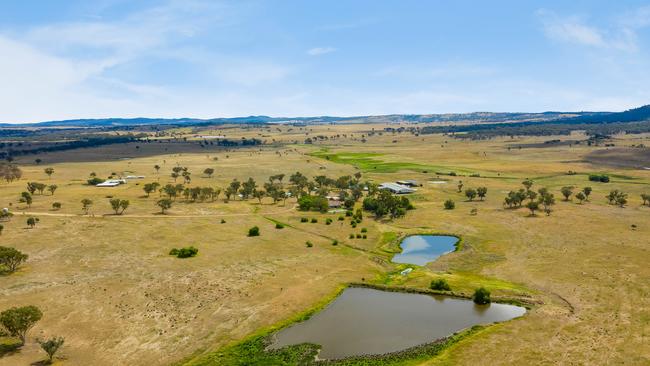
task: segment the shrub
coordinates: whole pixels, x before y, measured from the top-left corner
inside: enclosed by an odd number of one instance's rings
[[[325,223],[326,225],[330,225],[332,223],[332,219],[331,218],[327,218]]]
[[[305,223],[309,221],[308,218],[304,217],[302,217],[300,221],[302,222],[300,223]]]
[[[338,244],[338,240],[333,240],[332,243],[333,246],[337,246]]]
[[[226,222],[226,220],[225,219],[221,219],[220,223],[221,221],[221,224],[225,224]]]
[[[251,228],[250,228],[248,232],[248,236],[251,237],[258,236],[260,235],[260,231],[259,227],[255,226]]]
[[[353,212],[352,210],[348,210],[347,212],[346,210],[346,215],[344,216],[349,217],[353,216]]]
[[[170,250],[169,255],[173,255],[177,257],[178,258],[187,258],[196,256],[198,252],[198,249],[192,246],[188,247],[186,247],[178,249],[174,248]]]
[[[363,236],[360,234],[356,234],[356,238],[360,238]]]
[[[51,363],[55,354],[64,343],[65,339],[62,337],[54,337],[44,341],[39,339],[37,341],[43,350],[47,353],[48,357],[48,362]]]
[[[490,291],[483,287],[479,287],[481,288],[476,289],[472,297],[472,300],[477,304],[482,305],[489,304],[491,301],[490,295]]]
[[[357,226],[357,225],[356,221],[355,221],[351,222],[351,224],[352,228],[356,228]]]
[[[453,200],[449,199],[444,202],[444,208],[447,210],[453,210],[455,207],[455,202]]]
[[[610,180],[609,176],[605,175],[592,174],[588,176],[590,181],[599,182],[608,183]]]
[[[367,228],[362,228],[361,231],[362,233],[366,233],[368,231]]]
[[[362,237],[363,239],[367,239],[367,235],[365,234],[363,234]]]
[[[352,234],[349,234],[349,238],[352,239],[354,239],[355,235],[354,237],[354,234],[350,233]]]
[[[59,202],[56,202],[52,203],[52,208],[55,210],[59,210],[62,206],[63,205]]]
[[[345,219],[345,217],[343,216],[339,216],[338,219],[338,221],[344,221]]]
[[[306,242],[306,247],[310,248],[313,247],[313,243],[312,243],[309,241]]]
[[[278,229],[283,229],[284,227],[284,225],[280,223],[276,223],[275,228]]]
[[[431,280],[430,287],[432,290],[445,291],[451,291],[451,289],[447,281],[443,278],[442,278]]]
[[[89,179],[88,178],[87,183],[89,185],[96,185],[104,182],[106,180],[97,177],[93,177]]]
[[[319,221],[315,218],[312,218],[310,222],[312,223],[316,223]]]

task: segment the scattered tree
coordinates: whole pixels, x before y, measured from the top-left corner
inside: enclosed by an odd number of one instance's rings
[[[154,168],[156,172],[156,174],[158,174],[161,167],[160,166],[156,164],[155,166],[154,164]]]
[[[576,199],[578,199],[580,204],[584,203],[583,202],[586,198],[586,197],[583,191],[579,192],[575,195]]]
[[[54,356],[59,349],[64,343],[65,339],[62,337],[53,337],[47,340],[37,340],[42,349],[47,353],[48,357],[48,363],[52,363]]]
[[[21,199],[20,197],[19,202],[21,202],[27,204],[28,208],[29,206],[30,208],[33,201],[32,195],[28,192],[22,192],[21,195]]]
[[[50,167],[46,168],[45,167],[44,171],[48,177],[49,178],[51,178],[51,176],[54,172],[54,169]]]
[[[33,229],[40,220],[38,218],[34,217],[29,217],[26,222],[29,227]]]
[[[535,210],[536,212],[539,208],[539,202],[535,201],[531,201],[526,204],[526,208],[528,208],[531,212],[531,216],[535,216]]]
[[[465,194],[469,201],[473,201],[473,200],[477,195],[477,191],[474,189],[470,188],[465,190]]]
[[[573,194],[573,187],[569,186],[566,186],[561,188],[561,192],[564,197],[564,201],[569,201],[570,196]]]
[[[204,174],[208,176],[208,178],[211,178],[214,173],[215,170],[212,168],[206,168],[203,172]]]
[[[121,215],[126,209],[130,205],[130,201],[128,200],[123,200],[116,198],[115,199],[111,199],[109,202],[116,215]]]
[[[172,207],[172,200],[170,199],[161,199],[156,202],[156,205],[160,207],[161,209],[161,213],[163,214],[167,213],[165,212]]]
[[[47,188],[51,195],[54,195],[55,191],[57,190],[58,186],[54,184],[50,185],[49,184],[48,188]]]
[[[21,340],[21,345],[25,344],[27,333],[42,317],[42,313],[38,307],[34,306],[25,306],[23,307],[13,307],[0,313],[0,323],[3,327],[11,336],[17,337]]]
[[[12,273],[16,271],[20,265],[28,259],[28,255],[21,252],[15,248],[0,246],[0,266],[4,267],[7,272]]]
[[[585,200],[589,200],[589,197],[592,191],[592,188],[588,186],[583,188],[582,193],[584,194],[585,198]]]
[[[488,190],[487,187],[479,187],[476,189],[477,193],[477,194],[481,201],[483,201],[486,196]]]
[[[482,305],[489,304],[491,301],[491,295],[490,291],[483,287],[478,287],[480,288],[476,289],[472,297],[473,300],[475,304]]]
[[[85,198],[81,200],[82,205],[82,209],[86,215],[87,213],[88,215],[89,210],[93,203],[93,201],[87,198]]]

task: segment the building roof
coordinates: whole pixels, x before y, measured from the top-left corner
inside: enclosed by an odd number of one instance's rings
[[[404,185],[399,184],[391,182],[387,182],[379,185],[379,189],[387,189],[395,193],[402,194],[415,192],[415,190],[411,188]]]

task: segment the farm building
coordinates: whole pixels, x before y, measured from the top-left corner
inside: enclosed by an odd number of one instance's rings
[[[113,179],[111,180],[107,180],[102,183],[97,184],[96,186],[99,187],[113,187],[117,186],[121,184],[125,184],[127,182],[123,179]]]
[[[396,183],[388,182],[379,185],[379,189],[385,189],[390,191],[396,194],[407,194],[415,192],[415,189],[411,188],[407,186]]]
[[[414,180],[400,180],[396,182],[398,184],[409,187],[415,187],[419,186],[418,182]]]

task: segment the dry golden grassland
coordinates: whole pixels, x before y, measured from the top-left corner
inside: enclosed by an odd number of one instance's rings
[[[455,291],[467,294],[480,285],[488,287],[496,297],[514,297],[539,303],[525,317],[488,328],[460,342],[425,364],[649,364],[650,355],[650,207],[641,205],[640,193],[650,193],[650,171],[586,164],[587,154],[606,148],[582,145],[507,149],[508,145],[541,142],[550,138],[503,139],[475,142],[436,135],[373,135],[363,144],[358,139],[380,125],[327,125],[289,131],[289,126],[228,131],[229,136],[264,137],[287,143],[321,134],[331,138],[311,145],[278,145],[217,152],[212,151],[136,156],[131,159],[115,160],[109,152],[117,147],[100,147],[91,153],[103,157],[93,161],[66,161],[65,152],[42,156],[42,165],[22,165],[25,175],[19,182],[0,183],[0,207],[10,207],[15,215],[0,237],[0,245],[15,247],[31,256],[18,272],[0,278],[0,309],[27,304],[39,305],[44,314],[20,352],[0,358],[0,365],[28,364],[44,358],[33,338],[58,334],[66,338],[61,365],[165,365],[218,349],[303,312],[339,290],[346,283],[363,281],[392,286],[427,288],[431,278],[446,277]],[[376,221],[367,215],[356,229],[336,218],[340,215],[297,212],[294,198],[274,205],[270,199],[222,202],[186,203],[179,197],[166,216],[155,206],[158,194],[143,198],[142,185],[147,182],[173,183],[169,173],[176,163],[190,168],[193,186],[225,187],[232,179],[253,177],[260,184],[273,174],[299,172],[309,177],[324,174],[333,178],[360,171],[365,179],[380,182],[414,178],[423,184],[411,197],[416,208],[401,219]],[[413,272],[407,279],[394,273],[402,267],[388,263],[400,235],[430,232],[455,234],[463,238],[462,249]],[[505,210],[501,204],[507,191],[520,188],[525,177],[535,180],[533,188],[548,187],[558,199],[551,216],[529,217],[527,209]],[[144,179],[114,188],[98,188],[83,184],[91,171],[103,178],[111,173],[145,175]],[[28,180],[59,185],[55,195],[36,195],[30,208],[17,201]],[[594,187],[589,203],[561,200],[561,186]],[[486,201],[467,202],[456,186],[461,179],[465,188],[489,187]],[[629,204],[624,208],[608,205],[604,197],[613,188],[629,193]],[[167,254],[171,248],[193,245],[200,249],[198,257],[180,260]],[[130,200],[131,205],[122,216],[112,215],[107,196]],[[617,138],[618,147],[648,142],[648,136]],[[610,173],[610,184],[589,182],[586,173]],[[80,200],[87,197],[94,202],[89,215],[82,215]],[[35,228],[27,229],[25,219],[32,214],[41,220]],[[363,227],[368,229],[368,239],[347,239]],[[260,226],[261,237],[247,237],[248,227]],[[456,203],[456,210],[443,210],[443,202],[451,197]],[[207,167],[216,168],[214,178],[203,177],[201,173]],[[50,180],[42,171],[48,165],[56,169]],[[465,176],[437,176],[436,172],[454,171]],[[300,223],[300,217],[318,218],[318,223]],[[51,211],[52,202],[62,202],[62,210]],[[274,220],[287,224],[284,229],[275,229]],[[323,223],[328,216],[335,221],[330,225]],[[158,175],[153,168],[156,163],[162,167]],[[219,133],[218,129],[197,134]]]

